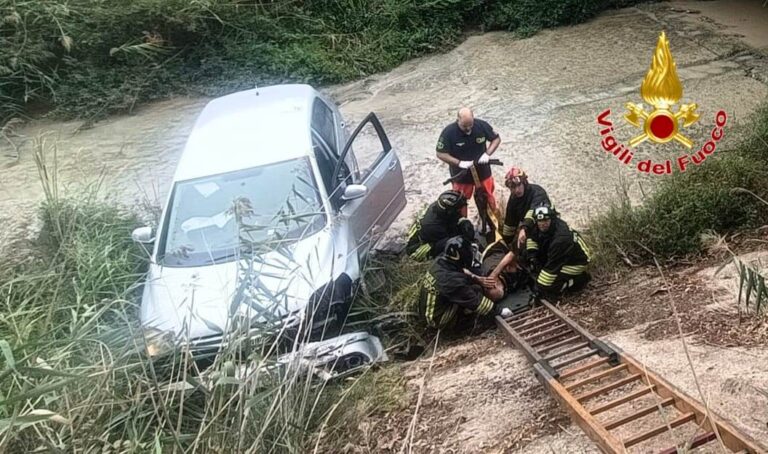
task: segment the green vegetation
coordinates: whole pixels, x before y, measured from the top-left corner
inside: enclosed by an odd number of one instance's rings
[[[684,173],[679,173],[667,179],[639,206],[632,206],[626,194],[613,204],[609,210],[592,223],[588,233],[597,253],[599,267],[609,267],[622,260],[637,264],[652,263],[652,256],[669,261],[701,250],[701,235],[709,231],[723,233],[737,229],[758,227],[768,222],[768,211],[762,202],[743,190],[745,189],[759,195],[768,193],[768,105],[756,112],[751,123],[737,130],[728,130],[727,134],[743,137],[734,150],[718,150],[700,166],[692,166]]]
[[[318,0],[300,1],[271,0],[126,0],[119,3],[105,0],[0,0],[0,125],[29,107],[51,109],[56,116],[97,118],[111,112],[131,110],[137,103],[178,94],[218,95],[263,84],[278,82],[338,83],[385,70],[417,55],[449,49],[470,29],[515,30],[524,35],[543,27],[579,23],[604,9],[632,4],[637,0],[545,0],[437,0],[433,1],[409,0]]]
[[[40,211],[42,224],[40,235],[14,263],[0,262],[0,299],[3,305],[0,320],[0,452],[63,451],[76,452],[310,452],[316,445],[323,452],[341,450],[344,434],[355,427],[353,422],[375,411],[385,411],[403,406],[404,383],[396,365],[374,373],[371,368],[343,382],[318,382],[310,371],[296,363],[284,369],[273,369],[278,341],[268,335],[247,340],[237,329],[206,372],[188,350],[169,349],[149,362],[145,338],[138,324],[138,289],[147,265],[146,253],[129,239],[131,230],[140,224],[138,217],[97,197],[98,184],[85,189],[80,197],[68,198],[58,192],[55,160],[45,159],[51,150],[44,141],[37,141],[36,159],[46,197]],[[382,323],[397,324],[397,315],[382,316],[389,311],[382,294],[390,288],[384,287],[377,293],[361,294],[350,317],[350,327],[386,329]],[[390,338],[407,342],[406,331]],[[248,365],[250,374],[236,373],[241,365]]]

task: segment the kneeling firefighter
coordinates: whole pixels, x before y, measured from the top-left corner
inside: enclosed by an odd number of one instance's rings
[[[444,251],[447,241],[451,238],[458,235],[465,235],[466,231],[473,228],[470,221],[461,217],[461,210],[467,206],[467,199],[458,191],[449,190],[442,193],[427,209],[424,215],[414,224],[409,233],[408,242],[406,246],[406,253],[416,260],[422,260],[435,257]]]
[[[534,293],[538,296],[550,299],[556,299],[565,291],[577,290],[583,288],[589,281],[591,277],[587,271],[587,266],[590,260],[590,252],[586,244],[577,232],[573,230],[562,220],[558,217],[553,207],[541,206],[534,209],[533,215],[536,225],[526,243],[526,250],[530,269],[536,278],[535,289]]]
[[[419,313],[427,322],[429,326],[436,328],[446,328],[452,325],[458,316],[475,314],[481,316],[491,314],[494,308],[494,302],[484,295],[483,288],[472,276],[468,271],[473,261],[473,250],[470,242],[465,238],[458,236],[449,239],[445,247],[445,251],[434,262],[421,281],[418,308]]]

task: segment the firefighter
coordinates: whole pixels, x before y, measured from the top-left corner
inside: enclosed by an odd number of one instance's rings
[[[536,225],[526,243],[526,251],[530,269],[536,279],[534,290],[535,296],[554,300],[565,291],[573,291],[583,288],[589,281],[591,277],[587,271],[587,266],[590,260],[590,251],[580,235],[559,218],[555,210],[547,206],[541,206],[534,209],[533,215]]]
[[[541,186],[529,183],[526,173],[521,168],[511,167],[505,177],[505,186],[510,189],[510,196],[507,203],[504,224],[502,231],[502,237],[511,250],[522,249],[527,237],[534,226],[533,208],[544,205],[552,206],[546,191]]]
[[[479,119],[475,119],[472,111],[465,107],[459,110],[456,121],[445,127],[441,133],[436,146],[436,154],[439,159],[449,165],[450,174],[453,178],[464,169],[471,169],[452,183],[453,189],[464,194],[467,199],[471,198],[475,189],[475,180],[472,171],[476,173],[479,184],[484,188],[487,195],[488,208],[494,212],[498,209],[494,195],[494,182],[489,163],[490,157],[499,147],[501,139],[488,122]],[[467,209],[465,205],[462,209],[462,216],[467,216]]]
[[[434,258],[442,252],[448,239],[458,235],[469,235],[470,241],[475,232],[470,221],[462,218],[460,214],[461,209],[466,207],[467,201],[462,193],[450,190],[441,194],[436,201],[429,206],[423,216],[414,224],[409,233],[408,242],[406,246],[406,252],[413,258],[417,260],[423,260],[427,258]],[[467,231],[472,228],[472,232]]]
[[[494,302],[484,294],[483,287],[475,276],[467,270],[471,266],[473,259],[473,253],[471,243],[460,236],[448,240],[444,251],[434,262],[421,281],[418,307],[419,315],[425,319],[428,325],[435,328],[446,328],[452,326],[458,317],[464,315],[475,315],[484,316],[494,313]]]
[[[485,286],[496,285],[505,287],[507,294],[526,285],[528,277],[517,264],[523,259],[524,247],[527,237],[534,228],[533,207],[545,205],[552,206],[547,194],[541,186],[529,183],[527,175],[523,170],[517,167],[511,167],[505,177],[505,186],[510,189],[511,193],[507,203],[504,224],[502,231],[502,241],[498,241],[491,245],[483,255],[483,262],[488,280]]]

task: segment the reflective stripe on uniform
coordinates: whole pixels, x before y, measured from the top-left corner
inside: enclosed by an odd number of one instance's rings
[[[539,247],[537,242],[532,239],[528,238],[526,242],[526,249],[529,250],[538,250]]]
[[[427,273],[423,280],[422,284],[426,292],[427,298],[425,312],[425,316],[427,321],[430,325],[434,325],[434,314],[436,302],[437,295],[437,291],[435,285],[435,279],[431,274]]]
[[[476,312],[481,315],[485,315],[489,313],[493,308],[494,302],[487,298],[488,297],[483,296]]]
[[[416,260],[422,260],[426,258],[429,254],[431,250],[431,245],[429,244],[426,244],[422,245],[415,251],[411,254],[411,257]]]
[[[505,235],[514,235],[516,228],[505,224],[503,226],[502,233]]]
[[[568,275],[572,276],[576,276],[581,274],[585,272],[587,267],[585,266],[587,265],[567,265],[569,266],[564,266],[561,268],[561,272]]]
[[[591,252],[589,248],[586,244],[586,243],[577,232],[574,232],[574,238],[586,256],[588,261],[591,261],[591,256],[592,258]]]
[[[537,283],[543,286],[549,286],[553,285],[554,281],[555,281],[556,275],[550,273],[545,270],[542,270],[539,274],[539,275],[537,279]]]
[[[527,211],[524,217],[524,219],[528,219],[533,220],[533,214],[534,210],[531,209]]]
[[[420,222],[416,221],[413,225],[409,231],[408,237],[409,239],[414,237],[419,234],[421,227]]]
[[[447,326],[451,321],[455,315],[458,309],[458,306],[454,304],[447,310],[443,313],[439,322],[437,325],[438,328],[443,328]]]

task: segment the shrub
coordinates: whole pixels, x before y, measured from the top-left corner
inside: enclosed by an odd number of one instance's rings
[[[540,28],[584,21],[604,8],[628,5],[633,0],[563,1],[438,0],[427,2],[416,0],[387,0],[372,2],[353,0],[315,0],[302,2],[237,0],[125,0],[116,9],[113,2],[102,0],[0,0],[0,124],[14,115],[20,115],[28,103],[48,104],[57,116],[98,118],[114,111],[130,111],[136,103],[178,94],[218,95],[262,84],[287,81],[320,84],[343,82],[391,68],[414,56],[445,50],[456,44],[468,28],[515,30],[528,34]]]
[[[760,201],[746,193],[732,190],[736,188],[743,188],[758,194],[766,194],[768,189],[768,107],[762,107],[755,113],[751,123],[736,131],[744,136],[733,151],[717,151],[700,166],[691,167],[684,173],[679,173],[665,180],[641,206],[632,207],[626,194],[614,203],[607,212],[593,221],[587,233],[598,254],[598,263],[608,267],[623,258],[637,263],[650,263],[653,255],[666,260],[697,252],[701,248],[700,237],[704,232],[712,230],[722,233],[742,228],[757,227],[768,221],[768,211]]]

